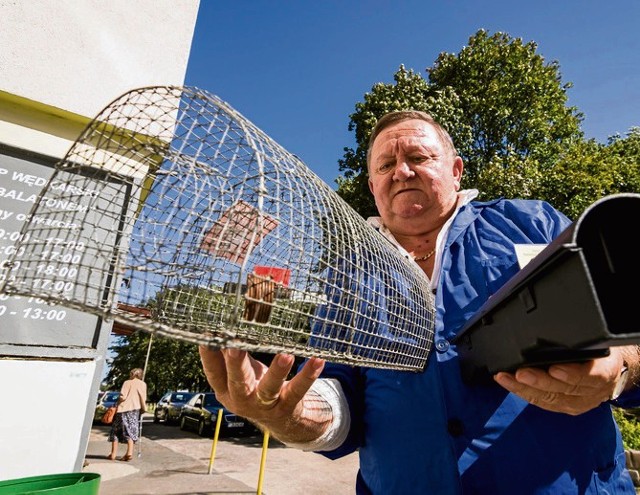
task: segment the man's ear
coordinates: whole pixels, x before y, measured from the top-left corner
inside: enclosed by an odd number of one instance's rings
[[[369,177],[368,182],[369,189],[372,195],[374,195],[374,192],[372,180]]]
[[[464,166],[463,160],[460,156],[456,156],[454,160],[453,167],[453,173],[454,181],[456,188],[457,192],[460,188]]]

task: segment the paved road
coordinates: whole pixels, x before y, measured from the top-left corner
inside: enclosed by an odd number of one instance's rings
[[[203,438],[192,432],[181,431],[179,427],[152,423],[150,415],[144,417],[141,456],[135,456],[131,462],[111,461],[104,458],[111,448],[107,440],[108,427],[100,425],[93,427],[87,452],[85,472],[97,472],[101,474],[100,495],[185,494],[256,494],[259,481],[263,436],[221,438],[217,444],[211,474],[208,473],[213,443],[211,439]],[[319,455],[288,448],[271,438],[265,460],[265,468],[262,481],[262,493],[268,495],[353,495],[358,461],[355,453],[337,461],[331,461]],[[125,451],[122,445],[120,455]]]

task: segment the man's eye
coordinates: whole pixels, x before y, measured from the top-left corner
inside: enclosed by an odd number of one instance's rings
[[[426,156],[414,156],[410,159],[412,163],[417,164],[425,163],[425,162],[429,161],[430,158]]]
[[[382,164],[377,168],[378,173],[386,173],[394,168],[394,163],[392,162],[386,162]]]

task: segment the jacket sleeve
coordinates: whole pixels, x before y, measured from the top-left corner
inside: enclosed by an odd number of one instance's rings
[[[342,364],[327,362],[320,378],[330,378],[337,379],[340,383],[345,394],[352,420],[350,429],[346,439],[340,447],[331,451],[323,451],[317,452],[330,459],[337,459],[356,451],[362,445],[363,433],[363,422],[359,419],[363,417],[364,391],[363,375],[358,367],[350,366]]]

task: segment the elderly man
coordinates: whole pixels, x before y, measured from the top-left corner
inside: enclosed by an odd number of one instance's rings
[[[640,374],[639,354],[635,346],[612,348],[610,356],[586,362],[551,365],[548,369],[522,368],[512,374],[504,372],[495,375],[493,383],[473,386],[462,381],[456,348],[451,342],[469,317],[519,269],[514,245],[548,243],[571,224],[568,219],[545,202],[501,199],[484,203],[473,201],[478,191],[459,189],[464,165],[446,131],[426,113],[409,111],[389,113],[379,121],[370,138],[368,158],[369,185],[381,217],[369,220],[400,249],[412,254],[436,293],[436,345],[422,373],[352,367],[309,358],[291,380],[286,380],[294,358],[280,353],[267,368],[242,350],[230,349],[219,351],[200,348],[204,371],[219,400],[235,413],[250,418],[286,444],[336,458],[358,450],[360,461],[356,490],[357,494],[422,494],[635,493],[626,465],[620,435],[611,413],[611,398],[621,405],[639,405],[640,395],[634,386]]]

